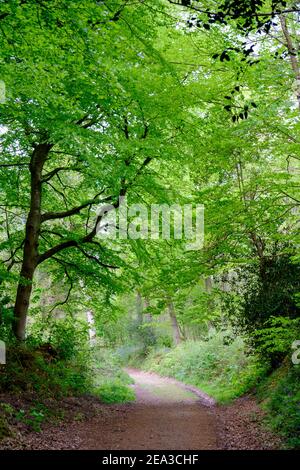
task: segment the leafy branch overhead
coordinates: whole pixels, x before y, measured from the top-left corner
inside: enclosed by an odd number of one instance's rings
[[[163,1],[113,2],[25,1],[11,0],[2,5],[0,14],[1,80],[5,83],[6,99],[1,105],[0,215],[2,223],[0,246],[3,272],[14,300],[14,332],[19,340],[25,337],[26,319],[30,314],[36,279],[44,273],[52,280],[57,279],[68,287],[57,308],[67,308],[81,286],[101,289],[109,304],[120,291],[139,287],[156,303],[155,312],[168,307],[171,316],[187,296],[183,281],[193,289],[203,277],[218,276],[221,271],[249,263],[257,263],[260,275],[264,278],[272,256],[289,246],[293,257],[295,242],[295,213],[299,204],[297,173],[298,150],[296,106],[300,106],[298,50],[295,18],[298,12],[297,3],[274,1]],[[126,197],[129,204],[142,203],[148,208],[153,204],[205,204],[206,247],[199,253],[185,253],[183,240],[98,239],[99,227],[106,224],[101,205],[118,210],[120,197]],[[192,316],[193,307],[185,308]],[[207,302],[203,294],[200,302]]]

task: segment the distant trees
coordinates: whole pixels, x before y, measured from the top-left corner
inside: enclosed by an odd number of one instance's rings
[[[210,2],[116,2],[113,8],[101,2],[22,2],[10,0],[1,9],[1,78],[6,84],[6,101],[0,104],[1,121],[0,204],[1,227],[0,238],[2,287],[14,298],[14,333],[19,340],[24,339],[26,322],[37,270],[42,269],[52,278],[67,285],[65,303],[72,301],[73,290],[80,293],[80,284],[91,291],[101,290],[101,312],[105,298],[108,304],[107,317],[119,292],[141,289],[157,313],[169,310],[173,324],[175,342],[179,342],[184,318],[199,323],[220,316],[218,292],[206,292],[202,285],[207,278],[251,266],[260,280],[264,292],[271,286],[275,268],[277,286],[282,272],[276,261],[285,259],[291,273],[298,261],[299,159],[298,125],[299,65],[296,57],[298,25],[294,22],[299,3],[275,1],[268,6],[265,2],[225,1],[213,10]],[[120,196],[126,195],[130,203],[205,204],[205,245],[203,251],[187,251],[183,240],[99,240],[96,232],[104,217],[97,210],[100,204],[108,203],[117,209]],[[288,281],[287,295],[293,306],[296,283]],[[187,18],[173,3],[182,5],[194,16]],[[97,324],[97,309],[93,313]],[[262,315],[260,305],[257,320]]]

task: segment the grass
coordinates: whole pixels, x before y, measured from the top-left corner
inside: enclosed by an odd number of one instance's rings
[[[135,394],[133,390],[130,386],[133,382],[131,378],[127,373],[123,371],[121,362],[118,355],[114,354],[111,350],[102,348],[95,351],[94,362],[94,381],[93,379],[94,387],[93,392],[105,403],[111,404],[114,403],[122,403],[132,401],[135,399]]]
[[[0,367],[0,391],[7,402],[0,403],[0,440],[10,435],[13,428],[20,423],[25,429],[37,432],[41,431],[45,423],[59,421],[63,418],[60,403],[67,397],[78,397],[93,395],[98,398],[104,403],[121,403],[135,400],[134,390],[129,386],[133,381],[122,369],[116,357],[109,351],[96,350],[94,357],[91,351],[86,350],[77,352],[73,357],[65,358],[53,357],[40,349],[36,349],[29,345],[18,345],[12,344],[7,351],[7,364]],[[20,398],[21,406],[17,404],[17,398]],[[51,408],[47,407],[47,403],[51,403]],[[13,404],[8,403],[12,400]]]
[[[134,390],[117,379],[112,380],[108,380],[103,383],[95,390],[101,401],[108,404],[129,402],[135,400],[135,395]]]

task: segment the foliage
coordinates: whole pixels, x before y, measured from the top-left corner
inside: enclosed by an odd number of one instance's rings
[[[7,350],[7,364],[1,368],[0,375],[0,390],[16,393],[23,392],[34,392],[43,397],[56,397],[70,395],[76,395],[88,392],[91,388],[91,373],[87,365],[86,357],[80,356],[76,356],[69,360],[61,360],[54,358],[47,353],[38,349],[33,349],[28,346],[10,345]]]
[[[211,395],[218,400],[222,402],[228,401],[245,393],[254,388],[266,371],[266,367],[260,365],[255,356],[248,356],[245,351],[245,345],[241,337],[234,337],[231,331],[215,332],[209,337],[200,341],[188,341],[183,343],[169,352],[163,351],[153,351],[146,360],[143,366],[146,370],[151,370],[167,376],[173,377],[181,381],[197,386]]]
[[[249,344],[261,355],[263,359],[270,362],[273,368],[278,367],[290,350],[292,342],[296,339],[299,331],[299,306],[297,302],[297,293],[300,287],[299,280],[299,265],[292,262],[288,253],[284,252],[280,254],[276,251],[263,259],[260,264],[255,262],[238,269],[233,278],[229,281],[230,291],[222,294],[222,307],[236,327],[243,330],[247,336]]]
[[[244,275],[248,277],[244,295],[244,307],[242,316],[249,330],[261,327],[270,317],[282,316],[288,318],[295,318],[300,314],[300,310],[297,306],[295,296],[300,288],[300,266],[291,262],[289,255],[279,255],[269,259],[265,259],[262,267],[263,271],[260,277],[255,276],[255,266],[247,270]]]
[[[40,404],[30,409],[31,410],[26,411],[22,409],[15,413],[15,419],[27,425],[31,429],[36,432],[41,432],[41,426],[47,418],[48,410],[44,405]]]
[[[14,312],[13,314],[13,310],[10,305],[11,298],[7,295],[3,295],[2,297],[2,293],[0,289],[0,339],[3,341],[12,341],[13,339],[12,327]]]
[[[29,326],[29,334],[27,338],[26,343],[36,348],[43,348],[47,352],[44,346],[48,344],[50,349],[49,353],[54,355],[57,359],[64,360],[70,360],[75,357],[81,355],[86,355],[86,360],[88,365],[89,359],[88,328],[86,323],[79,319],[73,318],[69,315],[64,318],[56,319],[51,318],[46,320],[42,318],[36,317],[34,322],[30,328]]]
[[[125,384],[131,384],[132,381],[128,374],[122,369],[123,365],[119,355],[113,350],[106,348],[102,348],[96,346],[94,351],[93,360],[94,378],[94,382],[96,386],[107,380],[117,379]]]
[[[300,390],[299,386],[300,380],[300,369],[299,365],[291,366],[287,361],[270,376],[262,382],[258,389],[260,399],[264,402],[264,407],[268,413],[268,420],[273,429],[285,438],[288,447],[300,449],[300,409],[299,405],[300,399]]]
[[[274,18],[277,14],[282,14],[289,10],[288,1],[282,0],[274,0],[270,1],[262,0],[251,1],[243,0],[224,0],[217,3],[204,1],[180,0],[169,0],[170,3],[182,6],[190,10],[193,14],[189,23],[191,26],[195,25],[200,28],[204,28],[205,30],[209,30],[213,24],[217,24],[226,25],[233,20],[242,32],[248,33],[253,30],[269,32],[272,26],[276,25]],[[293,5],[295,12],[300,10]]]
[[[264,360],[271,362],[273,368],[278,367],[288,355],[291,355],[292,347],[293,342],[300,337],[300,319],[298,318],[293,320],[285,317],[271,317],[269,321],[265,324],[263,329],[256,330],[253,334],[251,340],[255,345],[257,351]]]
[[[23,311],[22,307],[30,301],[22,298],[31,294],[25,287],[36,279],[37,266],[47,262],[47,270],[56,280],[65,282],[68,286],[67,300],[74,285],[82,282],[94,287],[101,283],[109,297],[121,291],[122,279],[114,275],[114,269],[126,269],[135,247],[122,241],[123,253],[129,252],[127,259],[119,253],[118,245],[112,240],[96,240],[103,217],[98,214],[99,205],[110,203],[110,210],[118,208],[119,197],[127,195],[133,203],[156,190],[167,200],[161,187],[162,175],[156,176],[163,169],[167,179],[169,166],[186,156],[190,145],[183,141],[183,131],[191,132],[192,126],[185,119],[190,113],[189,104],[177,90],[178,79],[175,72],[148,40],[154,40],[161,17],[161,2],[157,1],[153,10],[139,1],[136,7],[117,2],[115,20],[110,20],[111,10],[105,5],[86,0],[82,3],[54,2],[45,6],[43,2],[30,5],[9,1],[1,25],[4,32],[1,36],[1,77],[6,84],[7,96],[1,107],[1,122],[3,130],[0,136],[3,162],[0,166],[1,185],[1,207],[6,220],[0,245],[7,268],[16,274],[20,274],[15,304],[16,328],[20,325],[20,318],[27,315],[27,308]],[[34,184],[30,177],[34,172],[38,189],[37,206],[33,211]],[[17,208],[17,219],[9,212],[8,207]],[[133,268],[128,266],[127,277],[134,276]],[[20,221],[28,220],[26,227],[20,227]],[[18,150],[11,159],[11,147]],[[30,236],[36,238],[34,245],[29,243]],[[24,337],[24,330],[16,335]],[[31,230],[39,224],[39,230]],[[160,158],[165,164],[160,167]],[[122,11],[122,22],[118,20]]]
[[[132,380],[128,374],[122,370],[122,365],[118,354],[108,349],[97,349],[95,350],[94,361],[94,365],[93,370],[94,370],[93,393],[98,396],[103,403],[120,403],[134,400],[135,396],[134,392],[130,386]]]
[[[123,384],[120,380],[114,380],[112,381],[107,381],[103,383],[98,387],[96,388],[95,392],[103,402],[109,404],[116,403],[120,403],[127,402],[135,400],[135,395],[134,390]]]

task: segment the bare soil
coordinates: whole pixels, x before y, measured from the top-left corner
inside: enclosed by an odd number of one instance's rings
[[[233,449],[275,449],[281,446],[281,441],[264,427],[263,422],[264,416],[253,397],[245,397],[228,406],[216,406],[214,400],[196,388],[187,386],[170,378],[161,377],[155,374],[129,369],[129,373],[135,382],[136,401],[128,404],[118,405],[104,405],[93,397],[68,399],[60,405],[68,411],[62,423],[55,425],[45,424],[41,433],[19,429],[13,437],[3,440],[0,444],[0,449],[54,449],[139,450],[176,450]]]
[[[147,449],[164,450],[185,449],[189,450],[216,449],[216,426],[214,414],[210,408],[211,404],[210,399],[203,396],[203,403],[200,402],[200,398],[194,393],[188,390],[182,385],[171,379],[161,377],[157,375],[135,370],[127,370],[135,382],[136,402],[119,408],[123,413],[112,413],[105,427],[105,433],[100,433],[96,418],[85,435],[83,444],[85,449]]]

